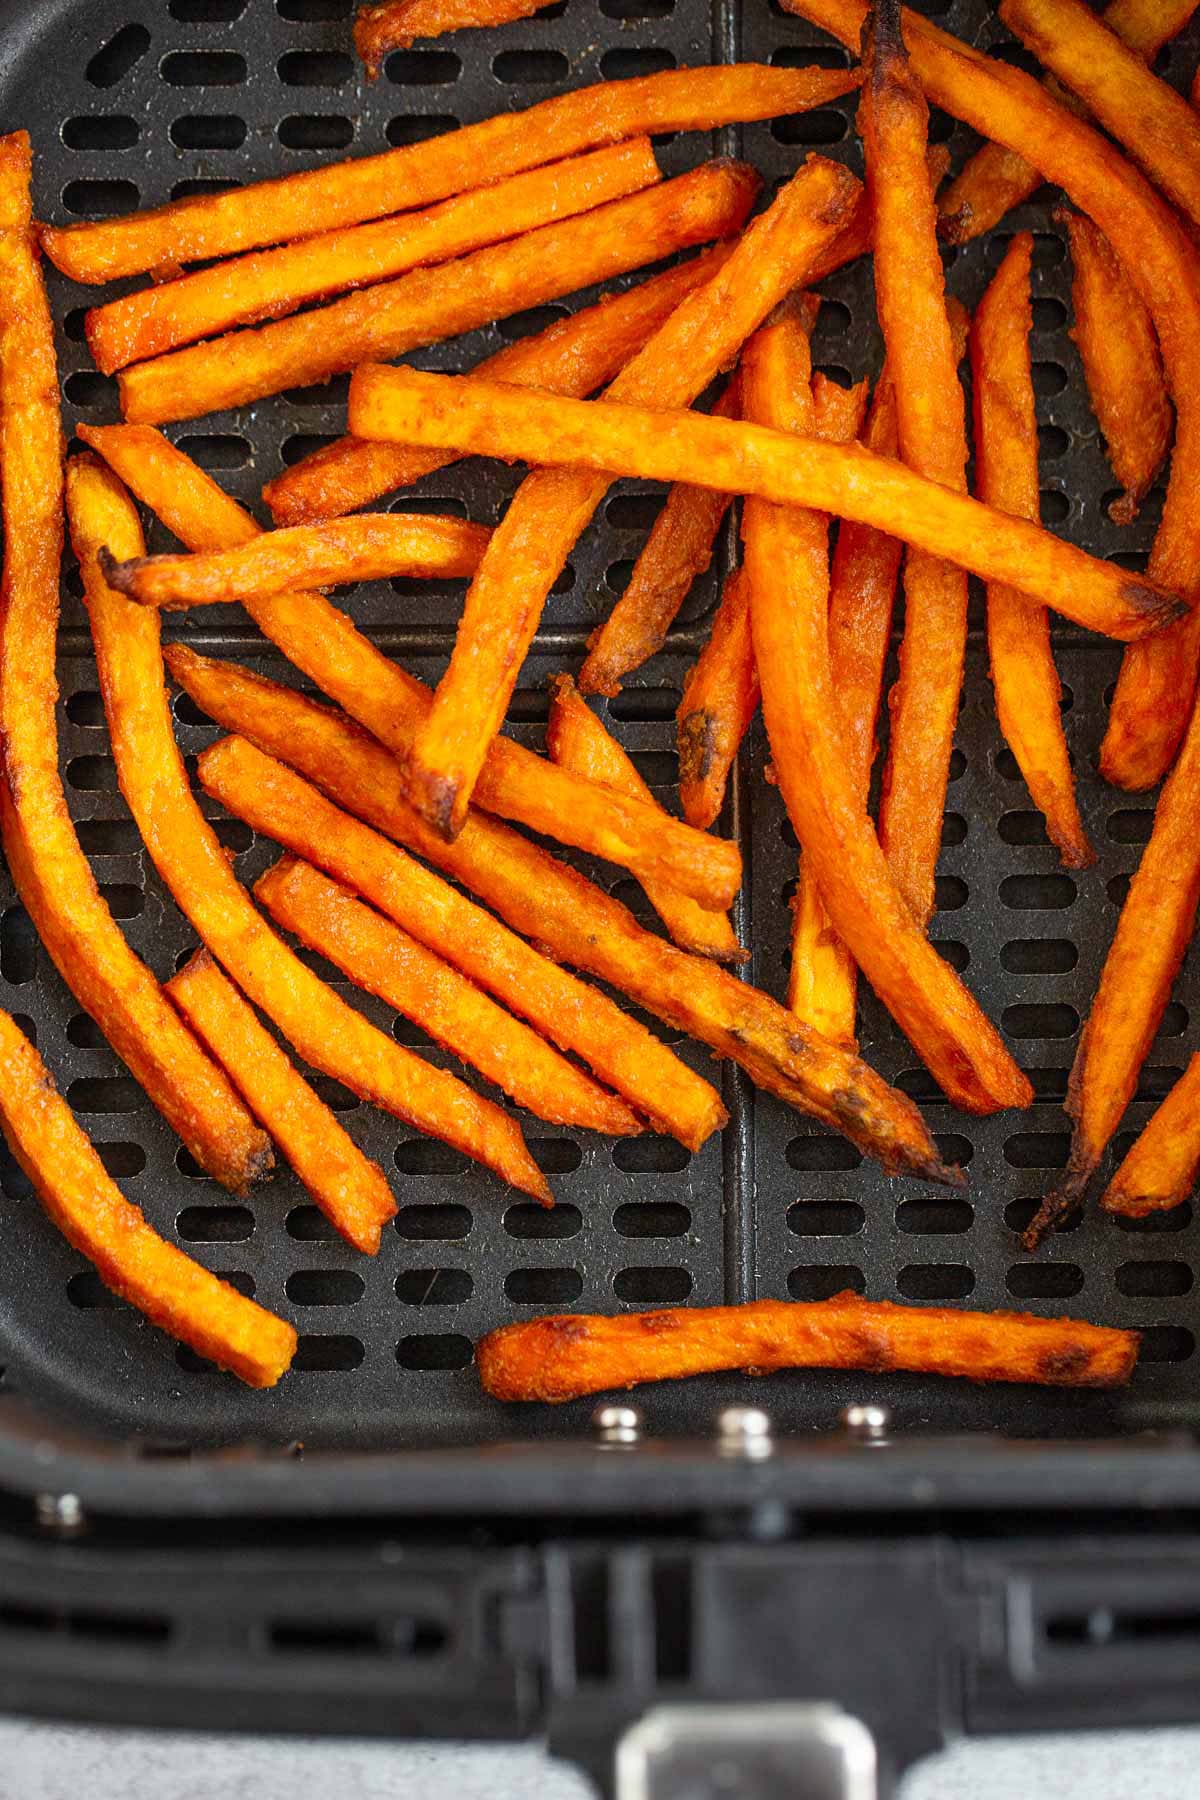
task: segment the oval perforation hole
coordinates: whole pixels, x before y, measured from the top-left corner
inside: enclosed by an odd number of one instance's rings
[[[164,57],[160,70],[163,80],[173,86],[232,86],[241,84],[247,78],[247,63],[244,56],[233,50],[176,51]]]
[[[249,440],[239,434],[229,433],[208,433],[183,436],[178,443],[179,450],[206,469],[216,471],[228,471],[241,468],[250,462],[253,452]]]
[[[653,1174],[676,1173],[687,1167],[691,1154],[687,1148],[671,1137],[648,1135],[618,1140],[612,1146],[612,1159],[618,1169],[627,1174]]]
[[[629,687],[606,703],[610,717],[621,721],[638,722],[665,721],[674,719],[681,699],[681,691],[674,687]]]
[[[1008,876],[1001,881],[999,889],[1000,899],[1005,906],[1015,910],[1054,910],[1063,909],[1073,904],[1077,895],[1077,885],[1073,878],[1065,874],[1048,872],[1033,874]]]
[[[618,493],[609,499],[605,507],[605,521],[616,529],[646,531],[653,525],[663,505],[663,493],[635,493]]]
[[[364,1362],[365,1350],[363,1343],[356,1337],[344,1334],[301,1335],[292,1366],[295,1371],[324,1373],[329,1372],[348,1372],[357,1368]]]
[[[35,927],[22,905],[18,903],[6,909],[0,921],[0,972],[5,982],[14,986],[23,985],[34,979],[38,968],[39,939]]]
[[[110,151],[131,148],[139,142],[140,127],[136,119],[122,114],[82,115],[67,120],[62,127],[62,138],[65,145],[74,151]]]
[[[969,1230],[974,1221],[974,1210],[970,1203],[957,1197],[919,1197],[899,1203],[896,1210],[896,1224],[901,1231],[914,1235],[957,1235]]]
[[[1105,822],[1106,835],[1113,841],[1121,844],[1144,845],[1149,839],[1153,827],[1154,817],[1154,808],[1120,808],[1109,814]]]
[[[561,304],[549,303],[513,314],[497,322],[497,329],[500,335],[509,341],[515,341],[540,333],[559,321],[570,316],[570,309]]]
[[[1078,949],[1069,939],[1024,939],[1008,941],[1001,948],[1001,964],[1004,969],[1014,974],[1049,974],[1064,973],[1073,969],[1078,961]]]
[[[288,1299],[297,1304],[309,1306],[344,1306],[356,1304],[365,1292],[363,1278],[353,1271],[340,1269],[294,1271],[287,1279],[284,1289]]]
[[[318,1072],[313,1072],[308,1075],[309,1083],[322,1101],[333,1111],[338,1113],[352,1111],[360,1105],[359,1097],[334,1078]]]
[[[665,71],[676,67],[676,59],[670,51],[660,47],[645,46],[613,48],[605,52],[600,59],[600,72],[604,80],[618,80],[634,78]]]
[[[974,1272],[965,1265],[934,1263],[930,1264],[910,1264],[898,1271],[896,1280],[898,1291],[908,1299],[930,1302],[962,1298],[971,1293],[975,1284]]]
[[[139,1084],[130,1076],[78,1078],[68,1085],[66,1097],[71,1108],[78,1112],[90,1114],[116,1114],[140,1112],[147,1109],[149,1102]]]
[[[807,1301],[828,1299],[847,1291],[860,1295],[864,1294],[866,1285],[862,1270],[855,1265],[801,1265],[790,1272],[787,1283],[789,1294],[793,1299]]]
[[[572,1237],[582,1229],[582,1214],[577,1206],[557,1201],[553,1207],[547,1208],[531,1202],[520,1202],[507,1207],[503,1217],[504,1229],[509,1236],[518,1239],[551,1239]]]
[[[839,1237],[856,1235],[865,1228],[865,1209],[858,1202],[811,1200],[794,1203],[788,1210],[787,1225],[795,1235],[806,1237]]]
[[[1070,1133],[1065,1131],[1048,1131],[1044,1132],[1016,1132],[1005,1140],[1003,1153],[1006,1161],[1011,1167],[1024,1168],[1059,1169],[1065,1166],[1070,1145]]]
[[[290,467],[319,450],[337,441],[337,433],[300,433],[289,436],[283,443],[280,452],[281,461],[285,467]]]
[[[416,1269],[403,1271],[395,1280],[395,1293],[402,1303],[413,1306],[441,1306],[462,1304],[471,1297],[473,1290],[473,1278],[467,1270],[454,1268]]]
[[[397,85],[414,86],[450,85],[457,80],[462,70],[462,60],[455,51],[423,49],[395,52],[386,59],[383,72],[389,81]]]
[[[178,148],[204,150],[231,150],[240,148],[246,139],[248,127],[244,119],[234,114],[194,114],[177,117],[170,126],[170,138]]]
[[[613,1277],[613,1291],[618,1299],[628,1304],[677,1303],[686,1300],[692,1291],[693,1283],[692,1276],[686,1268],[674,1266],[645,1266],[624,1268]]]
[[[456,1241],[469,1236],[473,1226],[472,1214],[466,1206],[450,1203],[414,1204],[401,1207],[394,1223],[397,1234],[411,1241]]]
[[[252,1236],[255,1223],[253,1214],[247,1207],[230,1203],[221,1205],[196,1205],[183,1208],[176,1218],[176,1230],[179,1237],[187,1242],[205,1242],[216,1243],[245,1241]]]
[[[390,120],[386,128],[387,142],[394,147],[403,147],[432,139],[458,127],[461,121],[453,114],[404,114]]]
[[[94,1146],[107,1173],[115,1179],[133,1179],[144,1171],[147,1160],[146,1153],[142,1146],[134,1142],[119,1141],[107,1142],[97,1141]]]
[[[1114,1279],[1118,1292],[1131,1297],[1178,1297],[1190,1292],[1193,1285],[1193,1274],[1188,1264],[1181,1261],[1128,1261],[1117,1268]]]
[[[469,1158],[447,1145],[431,1139],[420,1138],[407,1141],[396,1147],[393,1160],[400,1173],[416,1176],[441,1176],[460,1175],[471,1168]]]
[[[791,1139],[784,1154],[789,1168],[803,1172],[847,1171],[859,1168],[863,1160],[861,1152],[845,1138],[834,1136],[806,1136]]]
[[[578,1299],[583,1287],[582,1275],[576,1269],[544,1267],[512,1270],[504,1281],[504,1293],[513,1304],[530,1305],[561,1305]]]
[[[293,1208],[286,1216],[285,1228],[289,1237],[302,1242],[338,1242],[339,1234],[333,1225],[316,1206],[304,1205]]]
[[[499,52],[492,60],[492,72],[497,80],[508,85],[546,85],[564,80],[570,72],[569,59],[562,51],[546,48],[522,48]]]
[[[129,214],[138,208],[140,201],[140,190],[132,180],[82,178],[68,183],[62,191],[62,202],[66,209],[80,217],[95,218]]]
[[[832,108],[818,108],[809,112],[782,116],[771,123],[771,134],[779,143],[789,146],[817,147],[841,143],[849,133],[850,123],[845,114]]]
[[[171,200],[178,201],[231,191],[240,184],[232,178],[207,177],[182,180],[174,184],[171,190]]]
[[[231,23],[237,21],[246,9],[249,0],[169,0],[169,11],[172,17],[182,22],[193,23]]]
[[[66,1285],[67,1297],[72,1305],[83,1310],[103,1309],[110,1310],[120,1308],[124,1302],[108,1288],[94,1270],[89,1269],[72,1274]]]
[[[549,718],[550,700],[549,693],[543,689],[516,689],[511,698],[507,715],[510,721],[518,723],[545,723]]]
[[[1017,1299],[1049,1298],[1065,1298],[1079,1294],[1084,1284],[1083,1270],[1075,1263],[1026,1261],[1013,1266],[1007,1271],[1006,1284],[1009,1293]]]
[[[1001,1019],[1002,1027],[1006,1034],[1018,1040],[1041,1040],[1069,1038],[1079,1029],[1079,1015],[1075,1008],[1063,1003],[1045,1004],[1023,1003],[1004,1008]]]
[[[80,1013],[72,1016],[67,1025],[66,1032],[68,1041],[77,1048],[104,1050],[108,1047],[107,1039],[98,1023],[87,1013]]]
[[[117,791],[116,767],[112,757],[105,755],[85,755],[69,760],[65,769],[68,785],[80,792],[98,792],[113,793]]]
[[[614,1228],[620,1236],[630,1239],[669,1239],[686,1235],[691,1225],[692,1214],[688,1207],[674,1202],[659,1201],[622,1204],[615,1209],[613,1217]]]
[[[88,62],[85,69],[85,77],[91,85],[104,90],[115,86],[128,75],[150,48],[151,38],[149,31],[142,24],[130,23],[121,28]]]
[[[326,151],[346,149],[354,138],[354,125],[349,118],[339,115],[295,114],[284,118],[277,127],[277,135],[284,147],[297,150],[322,150]]]
[[[1195,1350],[1195,1340],[1191,1331],[1181,1326],[1158,1325],[1142,1328],[1138,1360],[1141,1364],[1165,1362],[1171,1363],[1187,1361]]]
[[[139,831],[132,820],[86,820],[77,822],[76,831],[81,847],[87,855],[97,857],[135,854],[141,850],[142,844]]]
[[[115,406],[117,391],[116,380],[92,370],[80,370],[67,375],[63,385],[66,398],[74,405],[86,410]]]
[[[299,50],[287,52],[278,59],[277,72],[282,82],[287,86],[332,88],[343,86],[353,78],[355,71],[354,61],[348,54],[336,51]]]
[[[1189,1200],[1169,1210],[1153,1212],[1142,1218],[1132,1218],[1112,1214],[1112,1223],[1125,1233],[1154,1235],[1164,1233],[1173,1233],[1186,1230],[1193,1220],[1193,1207]]]
[[[1033,1221],[1042,1203],[1041,1197],[1024,1197],[1011,1202],[1006,1206],[1004,1216],[1006,1225],[1014,1234],[1021,1235]],[[1056,1228],[1056,1236],[1078,1230],[1082,1215],[1076,1212],[1062,1221]]]
[[[473,1360],[474,1352],[471,1340],[459,1333],[440,1333],[436,1334],[413,1334],[402,1338],[397,1346],[396,1357],[401,1367],[418,1372],[452,1371],[468,1367]]]
[[[935,911],[940,912],[949,912],[959,910],[966,905],[969,895],[969,889],[967,883],[957,876],[940,874],[935,877]]]

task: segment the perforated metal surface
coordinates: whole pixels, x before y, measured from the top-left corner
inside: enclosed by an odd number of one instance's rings
[[[734,1125],[696,1157],[657,1138],[610,1145],[524,1121],[560,1203],[551,1214],[511,1200],[489,1177],[317,1080],[361,1144],[393,1173],[401,1215],[374,1263],[341,1246],[286,1171],[242,1206],[200,1176],[56,977],[6,885],[0,927],[0,1002],[35,1022],[39,1045],[115,1175],[161,1230],[295,1320],[304,1337],[296,1369],[273,1395],[250,1395],[119,1308],[45,1222],[7,1159],[0,1170],[0,1354],[10,1385],[113,1433],[184,1443],[261,1439],[381,1445],[579,1429],[587,1409],[503,1412],[481,1398],[470,1361],[472,1340],[495,1324],[539,1310],[825,1294],[850,1285],[877,1297],[1065,1311],[1147,1330],[1133,1391],[1117,1400],[807,1373],[775,1378],[759,1393],[786,1428],[827,1425],[847,1398],[883,1397],[903,1423],[1061,1433],[1193,1420],[1196,1227],[1190,1207],[1135,1229],[1092,1216],[1029,1260],[1016,1235],[1068,1145],[1060,1099],[1126,879],[1149,830],[1152,802],[1107,791],[1092,775],[1116,653],[1067,626],[1056,634],[1084,812],[1101,860],[1080,877],[1062,873],[996,728],[977,621],[970,660],[933,932],[1005,1029],[1039,1093],[1028,1114],[976,1122],[952,1112],[869,996],[862,1039],[868,1058],[926,1103],[949,1158],[971,1165],[965,1197],[884,1180],[852,1150],[726,1072]],[[588,82],[728,56],[808,63],[821,36],[760,0],[577,0],[499,32],[468,33],[393,58],[375,88],[364,84],[349,51],[350,0],[16,0],[0,7],[3,124],[33,130],[42,215],[84,216],[307,166],[336,152],[366,154]],[[1069,266],[1044,195],[1011,219],[1036,230],[1034,354],[1042,428],[1043,518],[1092,550],[1141,561],[1162,500],[1154,494],[1135,529],[1119,532],[1102,509],[1113,489],[1068,336]],[[136,948],[165,976],[195,941],[147,862],[117,791],[75,575],[68,573],[63,604],[61,750],[72,807],[101,883]],[[645,486],[617,487],[560,584],[514,705],[514,734],[539,743],[548,674],[579,663],[585,635],[621,588],[656,506]],[[344,382],[178,428],[172,435],[248,504],[280,466],[343,428]],[[782,993],[795,848],[755,733],[729,821],[746,845],[752,979]],[[674,702],[716,593],[717,573],[697,585],[670,647],[608,714],[662,800],[672,804]],[[461,602],[461,586],[396,582],[359,588],[346,603],[360,624],[427,678],[437,678]],[[878,368],[869,267],[861,263],[829,281],[815,343],[819,362],[854,377]],[[859,162],[849,103],[740,133],[743,152],[776,184],[811,147]],[[77,310],[94,295],[53,282],[67,422],[115,418],[115,386],[90,369]],[[1138,1128],[1187,1057],[1197,977],[1190,958],[1126,1124]],[[516,476],[472,463],[428,478],[422,499],[483,521],[498,516]],[[645,1394],[655,1428],[700,1430],[744,1385],[731,1376]],[[289,671],[240,616],[209,608],[173,628],[286,679]],[[455,369],[566,309],[552,307],[421,355],[427,366]],[[973,305],[1003,251],[1003,235],[950,256],[951,288]],[[935,0],[921,9],[980,44],[1003,37],[983,0]],[[247,881],[270,862],[274,849],[228,819],[220,827]],[[659,146],[664,169],[676,173],[715,147],[684,136]],[[214,734],[186,702],[176,702],[182,745],[193,753]],[[1162,59],[1169,79],[1190,78],[1200,41],[1193,32]],[[971,135],[935,113],[933,130],[962,161]],[[641,909],[635,885],[599,867],[591,872]],[[366,1013],[390,1028],[385,1008],[354,993]],[[844,53],[824,41],[814,54],[836,67]]]

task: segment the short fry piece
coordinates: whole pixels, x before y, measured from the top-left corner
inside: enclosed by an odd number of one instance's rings
[[[793,505],[800,504],[868,523],[983,576],[1013,584],[1089,628],[1123,640],[1143,636],[1180,617],[1185,605],[1176,595],[1115,565],[1092,557],[1027,521],[1014,519],[860,448],[799,439],[741,422],[600,400],[575,401],[481,380],[369,365],[355,373],[351,386],[351,421],[357,435],[469,447],[481,454],[574,466],[667,481],[682,480]],[[489,555],[500,540],[503,525],[494,533]]]
[[[339,967],[357,985],[378,996],[500,1087],[514,1102],[549,1122],[623,1136],[637,1135],[642,1127],[624,1103],[607,1094],[519,1019],[514,1018],[458,970],[311,865],[287,854],[256,881],[254,893],[278,924]]]
[[[654,1311],[609,1317],[576,1314],[544,1318],[499,1328],[477,1344],[477,1361],[483,1386],[495,1399],[557,1403],[642,1382],[731,1369],[756,1374],[787,1368],[839,1368],[881,1372],[895,1370],[964,1377],[977,1382],[1006,1381],[1097,1388],[1125,1385],[1137,1359],[1139,1333],[1008,1312],[984,1313],[873,1302],[846,1291],[826,1301],[803,1304],[764,1300],[741,1305]]]
[[[314,236],[148,287],[88,312],[86,323],[87,342],[98,368],[107,373],[237,327],[293,313],[305,303],[398,277],[410,269],[440,263],[651,186],[661,178],[648,140],[643,138],[522,174],[454,198],[430,209]]]
[[[707,643],[687,677],[677,715],[677,731],[681,804],[686,818],[697,828],[707,829],[717,818],[724,803],[729,774],[742,740],[759,706],[760,687],[750,627],[750,595],[741,569],[728,575]]]
[[[569,675],[557,677],[547,731],[547,748],[552,760],[589,780],[609,785],[656,805],[653,795],[627,754],[587,705]],[[680,948],[727,963],[745,962],[747,955],[737,940],[727,916],[698,907],[692,899],[674,889],[652,882],[645,891],[673,940]]]
[[[1200,1054],[1195,1055],[1127,1153],[1102,1197],[1104,1210],[1124,1217],[1139,1218],[1181,1206],[1193,1191],[1200,1168]]]
[[[1036,520],[1039,512],[1038,437],[1029,342],[1032,319],[1029,283],[1032,258],[1032,236],[1024,231],[1013,240],[976,313],[971,336],[977,487],[981,499],[1011,513]],[[1045,817],[1048,834],[1068,868],[1084,868],[1096,860],[1080,819],[1060,709],[1061,689],[1051,649],[1047,611],[1010,587],[992,582],[987,591],[988,642],[998,718],[1033,799]]]
[[[1110,517],[1118,524],[1131,524],[1168,451],[1173,420],[1158,343],[1149,312],[1121,266],[1106,238],[1089,219],[1066,208],[1054,214],[1068,229],[1073,265],[1074,339],[1079,349],[1093,411],[1104,435],[1109,461],[1125,492],[1108,506]]]
[[[122,410],[129,422],[158,423],[243,405],[290,387],[323,382],[373,356],[387,358],[450,337],[651,262],[672,252],[721,237],[739,228],[758,188],[758,177],[746,165],[717,160],[676,179],[435,267],[417,270],[302,314],[235,332],[131,366],[118,376]]]
[[[9,1015],[0,1012],[0,1124],[13,1155],[30,1180],[47,1215],[73,1247],[92,1262],[105,1284],[159,1327],[257,1389],[273,1386],[288,1368],[298,1343],[295,1330],[157,1236],[138,1209],[123,1197],[56,1088],[41,1058]]]
[[[262,1121],[322,1212],[347,1241],[366,1255],[378,1254],[382,1228],[398,1210],[383,1170],[361,1152],[323,1101],[316,1094],[207,951],[201,950],[167,984],[167,992],[200,1038],[229,1073],[257,1117]]]
[[[431,38],[466,28],[492,27],[532,16],[546,7],[552,0],[378,0],[359,6],[354,29],[354,44],[371,80],[377,78],[384,61],[394,50],[407,48],[418,38]]]

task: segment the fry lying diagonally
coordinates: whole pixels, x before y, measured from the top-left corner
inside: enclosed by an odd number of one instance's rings
[[[759,708],[760,684],[751,635],[749,593],[742,570],[733,570],[727,578],[707,642],[685,680],[677,715],[680,800],[686,818],[700,829],[714,824],[723,806],[730,772],[743,738]]]
[[[1125,1156],[1104,1193],[1101,1203],[1106,1211],[1125,1217],[1140,1218],[1182,1205],[1194,1190],[1200,1166],[1200,1053],[1193,1058]]]

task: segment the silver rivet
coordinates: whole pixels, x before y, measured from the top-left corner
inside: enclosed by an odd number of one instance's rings
[[[847,1406],[841,1413],[841,1422],[847,1434],[866,1444],[880,1445],[886,1443],[891,1417],[889,1410],[882,1405],[858,1403]]]
[[[769,1456],[772,1452],[771,1421],[767,1413],[759,1408],[737,1406],[724,1409],[717,1417],[717,1438],[719,1451],[722,1455],[758,1459]]]
[[[81,1501],[77,1495],[69,1493],[59,1495],[44,1493],[36,1496],[35,1509],[37,1524],[43,1530],[61,1536],[75,1536],[86,1528],[86,1516]]]
[[[634,1445],[640,1440],[643,1423],[642,1412],[634,1405],[606,1403],[597,1407],[592,1416],[592,1428],[602,1443],[613,1445]]]

